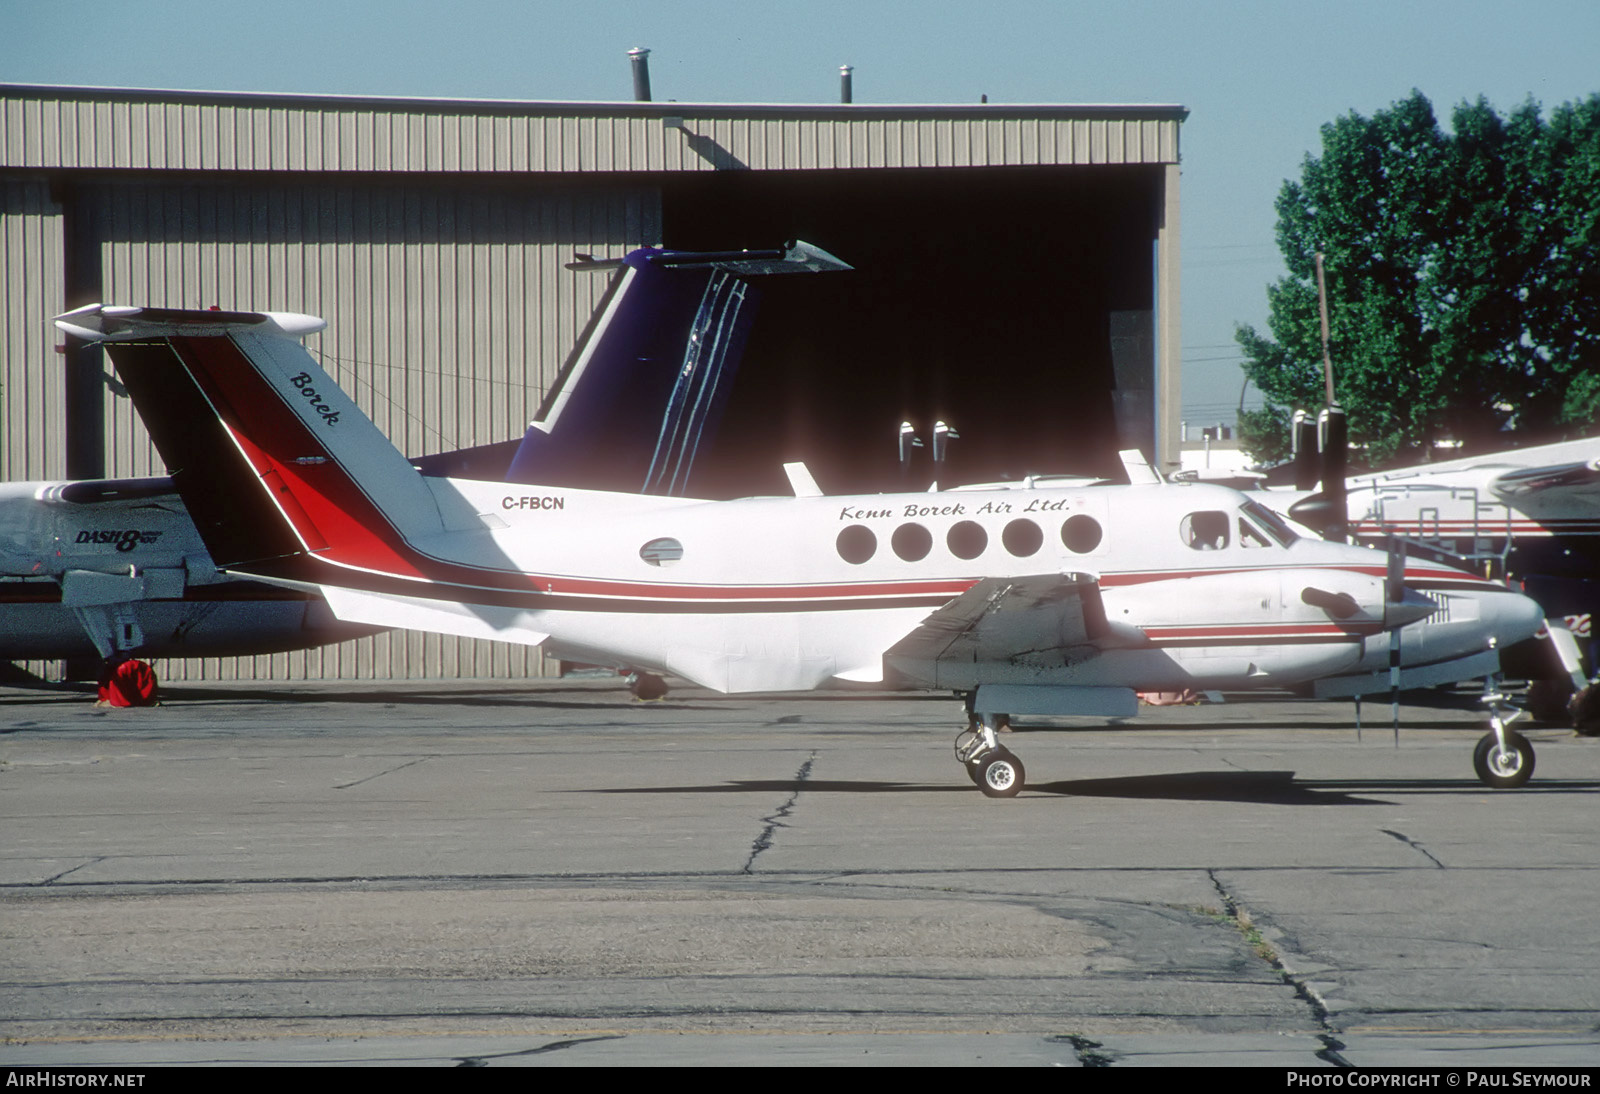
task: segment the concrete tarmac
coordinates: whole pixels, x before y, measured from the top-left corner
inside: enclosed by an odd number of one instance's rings
[[[960,706],[948,698],[847,692],[732,698],[681,687],[660,703],[635,704],[618,681],[177,686],[156,709],[97,711],[81,693],[0,688],[0,940],[0,1065],[214,1063],[529,1065],[744,1063],[960,1064],[1600,1065],[1600,871],[1595,840],[1600,741],[1534,727],[1538,772],[1522,791],[1489,791],[1473,777],[1470,754],[1485,722],[1463,699],[1405,708],[1396,749],[1385,704],[1368,703],[1359,741],[1350,704],[1274,699],[1152,710],[1121,726],[1071,719],[1026,723],[1006,740],[1027,766],[1029,786],[1016,800],[984,799],[952,759]]]

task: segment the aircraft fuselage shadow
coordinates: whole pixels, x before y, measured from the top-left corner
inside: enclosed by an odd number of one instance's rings
[[[1095,723],[1071,726],[1011,723],[1011,731],[1021,734],[1040,734],[1108,731],[1213,732],[1245,730],[1290,731],[1301,730],[1346,731],[1354,735],[1358,728],[1354,720],[1319,721],[1296,724],[1283,720],[1264,721],[1242,715],[1233,718],[1198,722],[1160,723],[1153,721],[1100,721]],[[1472,726],[1457,720],[1421,720],[1412,718],[1401,721],[1401,733],[1416,730],[1472,730]],[[1367,719],[1361,723],[1360,730],[1365,733],[1390,732],[1390,722],[1385,718],[1382,722]]]
[[[1475,779],[1446,778],[1432,779],[1318,779],[1296,778],[1293,771],[1203,771],[1029,784],[1029,792],[1067,796],[1186,801],[1208,801],[1287,805],[1367,805],[1394,804],[1390,797],[1423,794],[1495,793]],[[1533,782],[1513,792],[1518,794],[1592,792],[1600,783],[1589,780],[1551,780]]]
[[[1330,790],[1315,783],[1297,780],[1293,771],[1197,771],[1107,778],[1068,780],[1030,784],[1028,790],[1038,793],[1077,797],[1095,797],[1152,800],[1230,802],[1281,805],[1367,805],[1388,804],[1377,799],[1355,797],[1344,789]]]

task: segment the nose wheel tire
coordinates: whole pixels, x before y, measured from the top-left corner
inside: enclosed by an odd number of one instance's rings
[[[1007,798],[1017,796],[1025,783],[1025,773],[1022,763],[1012,754],[1004,750],[999,750],[986,757],[977,765],[974,780],[985,795],[994,798]]]
[[[1477,744],[1474,754],[1474,766],[1479,779],[1488,786],[1496,788],[1516,788],[1525,784],[1534,772],[1535,760],[1533,746],[1521,735],[1512,731],[1506,731],[1506,749],[1501,749],[1494,733],[1488,733]]]

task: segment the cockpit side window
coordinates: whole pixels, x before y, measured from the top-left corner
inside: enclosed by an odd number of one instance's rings
[[[1243,512],[1249,515],[1252,519],[1281,545],[1287,547],[1300,538],[1277,513],[1253,500],[1246,499],[1241,508]]]
[[[1225,549],[1229,544],[1229,515],[1219,511],[1204,511],[1187,515],[1180,524],[1180,536],[1183,542],[1192,549],[1204,551]]]
[[[1241,515],[1238,520],[1238,528],[1239,542],[1242,547],[1249,548],[1269,547],[1273,545],[1266,534]]]

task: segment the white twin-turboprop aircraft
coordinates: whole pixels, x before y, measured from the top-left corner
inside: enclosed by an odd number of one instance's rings
[[[704,252],[641,248],[613,261],[582,257],[567,269],[611,272],[597,309],[522,439],[431,455],[415,462],[429,474],[459,474],[481,479],[679,495],[686,493],[696,459],[713,435],[757,311],[758,284],[778,275],[843,271],[851,267],[808,243],[795,241],[780,249]],[[114,665],[129,657],[235,656],[312,647],[373,631],[335,618],[318,595],[218,573],[169,478],[0,482],[0,661],[99,656]],[[651,683],[636,677],[636,693]]]
[[[835,678],[955,692],[965,696],[971,727],[958,741],[958,756],[986,795],[1011,797],[1023,786],[1023,766],[995,735],[1011,714],[1133,715],[1139,690],[1276,688],[1388,668],[1397,644],[1408,684],[1469,679],[1498,671],[1496,649],[1535,634],[1543,614],[1531,600],[1462,570],[1298,535],[1270,511],[1228,488],[1158,482],[1116,487],[1042,481],[916,494],[708,501],[424,476],[405,459],[297,342],[323,321],[299,314],[184,311],[91,305],[56,320],[68,334],[104,342],[216,564],[226,571],[320,593],[345,621],[538,644],[565,659],[680,676],[722,692],[811,690]],[[1477,751],[1478,773],[1492,785],[1519,785],[1532,772],[1532,748],[1497,719]]]

